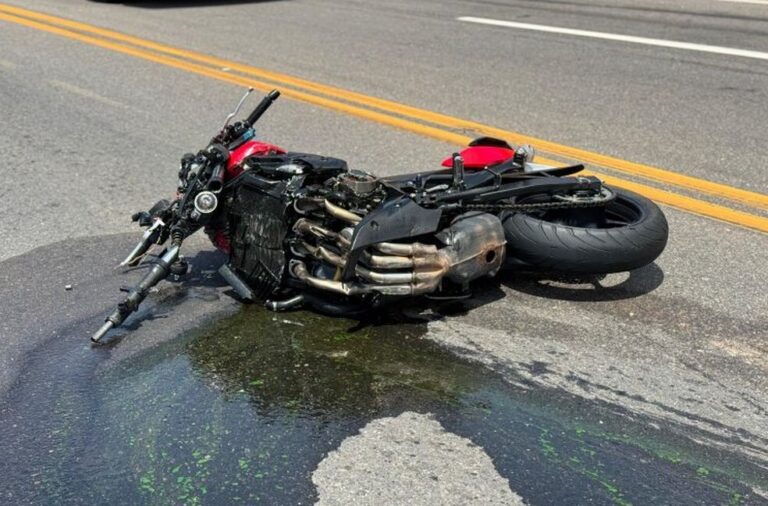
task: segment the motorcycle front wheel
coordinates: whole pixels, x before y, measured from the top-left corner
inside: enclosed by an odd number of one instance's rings
[[[662,212],[655,203],[644,197],[626,190],[612,189],[616,197],[604,204],[596,207],[533,211],[529,213],[517,212],[503,212],[500,217],[504,226],[507,243],[508,266],[583,274],[611,273],[632,270],[653,262],[665,248],[668,237],[668,224]],[[552,197],[547,195],[530,196],[517,203],[529,203],[551,201]]]

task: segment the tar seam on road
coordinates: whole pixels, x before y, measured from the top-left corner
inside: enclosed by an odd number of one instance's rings
[[[80,96],[92,100],[114,107],[121,108],[127,108],[127,105],[103,96],[95,92],[61,80],[51,79],[47,82],[53,86],[60,89]]]
[[[291,88],[282,90],[287,97],[453,144],[465,145],[473,138],[464,134],[468,129],[476,134],[502,137],[518,144],[529,143],[544,152],[584,162],[658,183],[668,184],[762,210],[768,209],[768,195],[749,191],[567,146],[509,131],[321,84],[154,42],[86,24],[11,6],[0,4],[0,19],[168,66],[241,86],[251,86],[262,91],[268,91],[277,84]],[[641,193],[660,203],[696,214],[759,231],[768,232],[768,218],[635,182],[599,174],[607,183]],[[233,71],[257,77],[263,80],[237,75]],[[545,163],[561,163],[539,158]],[[410,121],[402,117],[416,119],[419,123]]]

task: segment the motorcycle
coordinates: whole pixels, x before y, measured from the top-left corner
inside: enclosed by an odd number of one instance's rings
[[[348,168],[345,161],[332,157],[290,151],[255,139],[254,125],[281,94],[272,90],[244,120],[231,123],[251,91],[249,90],[205,149],[182,156],[176,196],[131,217],[145,229],[141,241],[119,265],[134,266],[147,258],[152,245],[165,245],[142,280],[132,288],[91,338],[96,343],[134,312],[155,285],[172,274],[181,276],[189,269],[180,252],[185,239],[202,228],[215,246],[229,257],[218,271],[244,301],[262,300],[270,310],[281,311],[302,307],[333,316],[359,317],[384,304],[416,295],[449,300],[469,297],[472,281],[498,274],[501,269],[539,269],[579,274],[611,273],[635,269],[654,261],[667,245],[668,227],[663,213],[653,202],[639,195],[604,185],[597,177],[580,175],[583,164],[555,167],[537,163],[531,146],[513,147],[501,139],[480,137],[442,162],[444,169],[383,177]]]

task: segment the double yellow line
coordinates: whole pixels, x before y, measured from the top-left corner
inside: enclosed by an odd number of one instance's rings
[[[503,138],[515,144],[531,144],[541,152],[607,169],[659,184],[667,185],[753,208],[759,212],[768,210],[768,195],[744,190],[662,169],[603,155],[458,118],[322,84],[196,52],[182,49],[82,23],[0,3],[0,20],[21,25],[200,75],[242,86],[250,86],[266,92],[277,85],[287,97],[453,144],[464,145],[474,137],[484,135]],[[641,193],[659,202],[690,212],[768,233],[768,218],[637,182],[600,174],[601,179],[610,184]],[[539,158],[543,162],[558,163]]]

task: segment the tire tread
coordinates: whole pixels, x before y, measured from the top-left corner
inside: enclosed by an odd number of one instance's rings
[[[515,213],[502,217],[506,234],[508,255],[523,263],[535,268],[556,270],[577,273],[605,273],[631,270],[653,262],[661,253],[666,245],[668,237],[668,223],[658,206],[646,198],[625,190],[617,190],[618,198],[629,201],[641,211],[639,220],[631,225],[623,227],[602,229],[577,227],[548,222],[523,213]]]

